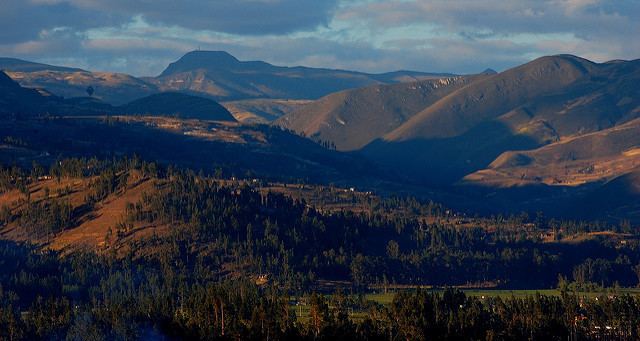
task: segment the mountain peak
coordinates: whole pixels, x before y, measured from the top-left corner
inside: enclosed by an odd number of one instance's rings
[[[164,76],[172,74],[200,68],[211,69],[227,68],[239,64],[239,60],[230,54],[224,51],[202,51],[198,50],[189,52],[182,57],[177,61],[171,64],[164,70],[160,76]]]
[[[498,72],[491,68],[488,68],[486,69],[479,74],[483,75],[493,75],[498,73]]]
[[[180,60],[199,60],[203,59],[208,61],[229,62],[235,63],[240,61],[229,53],[225,51],[208,51],[196,50],[186,53]]]

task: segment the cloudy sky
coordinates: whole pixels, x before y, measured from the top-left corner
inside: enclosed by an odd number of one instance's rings
[[[76,66],[92,70],[127,72],[136,75],[157,75],[170,62],[193,49],[226,50],[242,60],[263,60],[279,65],[300,65],[380,72],[401,69],[465,73],[481,71],[489,67],[501,70],[543,55],[569,53],[599,61],[640,58],[640,0],[292,0],[0,0],[0,56],[10,56],[60,65]]]

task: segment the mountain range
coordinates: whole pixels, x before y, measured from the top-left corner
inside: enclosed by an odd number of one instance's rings
[[[95,97],[113,105],[121,105],[142,97],[161,92],[181,92],[222,101],[263,98],[280,99],[316,99],[333,92],[375,84],[386,84],[411,81],[452,75],[409,71],[398,71],[380,74],[371,74],[350,71],[301,67],[286,67],[276,66],[260,61],[240,61],[228,53],[220,51],[192,51],[171,64],[157,77],[136,77],[120,73],[104,72],[92,72],[76,68],[69,68],[36,63],[10,58],[0,58],[0,68],[25,87],[36,88],[44,88],[61,97],[79,97],[86,96],[86,88],[91,85],[95,90]]]
[[[102,75],[78,69],[56,67],[10,59],[0,59],[0,66],[25,87],[0,73],[0,113],[15,114],[157,116],[174,118],[261,124],[270,122],[277,129],[284,129],[281,141],[296,141],[294,133],[335,151],[311,161],[303,155],[312,144],[299,144],[295,157],[306,166],[289,171],[301,175],[300,169],[331,169],[333,180],[341,178],[331,163],[339,159],[344,172],[352,161],[354,169],[368,169],[368,180],[357,185],[393,193],[399,191],[457,204],[465,208],[491,208],[495,211],[544,210],[581,215],[580,208],[591,207],[588,213],[600,218],[640,219],[640,60],[597,63],[571,55],[546,56],[499,73],[492,70],[473,75],[438,74],[403,72],[374,75],[348,71],[276,66],[263,62],[243,62],[223,52],[194,51],[173,63],[158,77],[140,78],[115,74]],[[266,139],[272,161],[284,157],[285,144]],[[55,91],[57,86],[83,97],[64,98]],[[96,88],[96,96],[88,97],[81,93],[86,84]],[[244,132],[240,123],[232,140],[256,134]],[[115,104],[102,101],[101,95],[118,99]],[[198,131],[199,136],[210,138],[210,132]],[[217,103],[216,99],[238,99],[227,102]],[[115,84],[110,90],[101,84]],[[211,128],[223,135],[224,129]],[[51,89],[39,87],[51,83]]]
[[[33,89],[22,87],[5,73],[0,71],[0,114],[10,114],[24,117],[49,115],[58,116],[76,116],[123,115],[158,116],[181,117],[179,118],[220,121],[235,121],[231,113],[215,101],[205,98],[193,96],[181,93],[166,92],[150,95],[120,106],[113,106],[92,97],[78,97],[65,99],[54,95],[43,89]]]
[[[333,92],[375,84],[385,84],[439,77],[445,75],[408,71],[399,71],[381,74],[371,74],[350,71],[301,67],[286,67],[276,66],[260,61],[240,61],[226,52],[212,51],[195,51],[186,54],[176,62],[170,64],[157,78],[144,78],[162,90],[183,91],[209,96],[219,100],[233,100],[254,98],[301,99],[316,99]]]

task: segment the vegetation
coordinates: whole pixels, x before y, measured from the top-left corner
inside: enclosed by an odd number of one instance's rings
[[[488,340],[493,339],[534,339],[563,340],[570,337],[583,339],[609,337],[636,339],[640,334],[640,299],[629,295],[610,295],[588,300],[564,290],[559,296],[530,295],[524,298],[467,296],[463,292],[451,289],[435,293],[420,290],[398,293],[387,306],[341,294],[326,296],[313,293],[302,298],[306,303],[304,316],[290,298],[289,292],[276,285],[259,286],[246,279],[214,280],[206,270],[190,270],[178,253],[143,260],[127,257],[119,259],[91,254],[79,254],[61,259],[57,254],[3,241],[0,245],[0,338],[9,340],[32,339],[64,339],[77,340],[169,338],[190,339],[458,339]]]
[[[68,191],[31,199],[30,188],[41,177],[85,179],[88,189],[82,209],[86,210],[127,190],[128,176],[134,171],[155,184],[138,201],[127,204],[120,223],[114,225],[116,243],[107,243],[103,249],[62,254],[27,244],[0,242],[0,339],[141,339],[165,337],[183,339],[548,339],[613,337],[633,339],[639,337],[640,299],[617,290],[596,297],[579,293],[588,290],[602,292],[602,287],[638,286],[640,257],[638,234],[629,224],[610,226],[605,224],[555,221],[524,215],[510,217],[472,218],[461,216],[436,204],[401,198],[382,199],[347,191],[333,203],[348,197],[352,204],[367,208],[357,211],[316,207],[303,199],[260,189],[262,182],[223,180],[172,167],[164,168],[135,158],[113,159],[64,159],[47,169],[36,164],[28,171],[16,167],[0,171],[3,192],[20,190],[22,203],[17,209],[0,209],[3,224],[23,228],[33,240],[43,242],[75,226],[80,213],[68,203]],[[455,289],[435,290],[414,289],[420,286],[485,286],[513,289],[558,288],[557,294],[515,296],[466,294]],[[165,233],[126,240],[129,226],[141,223],[169,226]],[[391,291],[399,292],[380,303],[361,294]],[[317,190],[313,196],[329,196],[334,193]]]

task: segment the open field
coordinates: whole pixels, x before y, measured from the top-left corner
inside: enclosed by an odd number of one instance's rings
[[[496,298],[507,299],[513,298],[522,299],[534,296],[538,294],[545,296],[561,296],[559,289],[518,289],[514,290],[504,289],[464,289],[462,290],[466,295],[484,299]],[[624,295],[640,296],[640,288],[606,288],[602,291],[584,292],[575,292],[577,296],[595,300],[604,297]],[[365,305],[380,305],[387,306],[391,305],[397,292],[389,292],[387,293],[372,293],[364,295],[364,301]],[[297,319],[301,322],[305,322],[309,319],[310,307],[304,298],[292,298],[290,308],[291,312],[296,314]],[[349,308],[349,317],[355,321],[362,321],[367,315],[367,308]],[[439,287],[434,289],[422,289],[431,292],[441,293],[445,290]]]
[[[537,294],[549,296],[558,296],[562,293],[557,289],[518,289],[514,290],[504,289],[463,289],[462,291],[469,296],[489,298],[494,298],[499,297],[504,299],[513,297],[518,298],[524,298],[536,295]],[[577,292],[578,295],[593,298],[601,296],[616,295],[622,295],[626,294],[633,295],[640,295],[640,288],[606,288],[602,291],[586,292]],[[381,304],[386,305],[391,303],[396,293],[394,292],[390,292],[388,293],[377,293],[365,295],[366,299]],[[440,293],[444,291],[444,289],[425,289],[431,292],[436,292]]]

